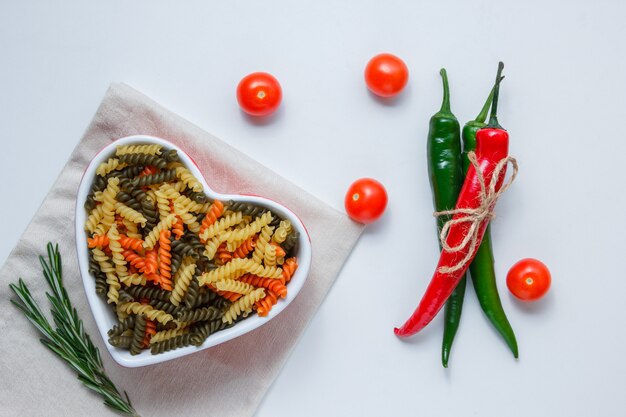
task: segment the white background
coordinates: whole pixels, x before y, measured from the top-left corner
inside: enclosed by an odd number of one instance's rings
[[[2,198],[3,237],[0,241],[0,262],[4,261],[76,145],[111,81],[124,81],[255,158],[339,210],[349,183],[362,176],[376,177],[386,185],[391,202],[383,219],[368,228],[258,411],[257,416],[481,416],[624,415],[626,379],[624,318],[626,231],[623,163],[626,150],[626,70],[625,39],[626,3],[619,1],[428,1],[230,1],[218,2],[92,1],[41,2],[1,0],[0,7],[0,194]],[[483,315],[469,285],[462,322],[447,371],[440,366],[441,317],[409,341],[399,341],[391,331],[412,313],[437,261],[437,248],[425,153],[429,117],[439,108],[441,96],[439,69],[446,66],[450,77],[453,110],[462,123],[476,116],[494,79],[498,59],[506,63],[499,118],[511,134],[511,152],[520,162],[520,177],[499,202],[493,228],[496,264],[502,301],[518,337],[521,358],[516,361]],[[284,102],[275,117],[260,123],[243,116],[236,105],[235,86],[241,77],[256,70],[271,71],[283,84]],[[405,59],[411,73],[408,88],[395,100],[386,104],[368,94],[361,75],[368,58],[387,50]],[[503,282],[509,267],[522,257],[538,257],[553,271],[553,286],[547,298],[530,306],[514,301]]]

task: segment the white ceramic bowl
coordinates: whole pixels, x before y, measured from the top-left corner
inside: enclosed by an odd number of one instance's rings
[[[113,359],[122,366],[136,367],[154,364],[188,355],[222,343],[252,331],[275,317],[293,301],[305,282],[310,268],[311,258],[311,245],[309,236],[301,220],[290,210],[277,202],[257,196],[221,194],[212,191],[193,160],[178,147],[160,138],[138,135],[119,139],[102,149],[93,159],[83,175],[77,196],[75,223],[77,251],[80,269],[86,294],[100,333]],[[280,216],[290,221],[295,230],[299,232],[299,238],[296,248],[298,267],[288,286],[288,296],[284,299],[280,299],[265,318],[255,314],[229,328],[212,334],[200,347],[190,346],[155,355],[151,354],[150,350],[144,350],[141,354],[133,356],[126,350],[113,347],[108,342],[107,331],[118,322],[112,306],[96,294],[94,277],[88,272],[89,252],[87,244],[87,234],[83,228],[88,214],[83,207],[92,185],[98,165],[114,155],[117,146],[132,144],[156,144],[169,149],[177,150],[181,161],[203,184],[205,193],[212,199],[243,201],[266,207]]]

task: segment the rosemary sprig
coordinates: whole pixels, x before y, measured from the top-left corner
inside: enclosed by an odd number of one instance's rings
[[[51,289],[51,293],[45,293],[52,306],[51,311],[56,329],[50,323],[33,297],[24,281],[20,277],[17,284],[9,284],[10,288],[20,300],[12,299],[11,301],[39,331],[44,336],[40,340],[43,344],[69,365],[77,374],[80,381],[86,386],[100,395],[104,400],[104,404],[114,410],[125,415],[139,416],[132,406],[126,391],[123,397],[107,375],[98,350],[93,344],[89,336],[85,331],[83,324],[76,310],[72,305],[63,284],[61,257],[57,245],[47,244],[48,260],[42,256],[39,257],[44,276]]]

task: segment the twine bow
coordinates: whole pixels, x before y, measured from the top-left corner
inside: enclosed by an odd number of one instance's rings
[[[469,249],[465,257],[454,266],[443,266],[439,268],[438,272],[445,274],[457,271],[465,267],[472,257],[480,242],[479,235],[480,227],[483,222],[492,220],[495,216],[493,209],[499,197],[511,186],[518,172],[518,165],[516,159],[509,156],[499,161],[495,167],[488,187],[486,186],[484,176],[480,169],[475,153],[469,152],[468,157],[475,170],[480,185],[479,206],[475,208],[462,208],[435,212],[434,217],[462,215],[447,221],[442,228],[439,236],[441,244],[443,250],[449,252],[458,252],[464,250],[469,244]],[[458,245],[453,246],[447,245],[447,239],[451,227],[463,223],[469,223],[470,225],[465,237]],[[511,178],[496,191],[497,184],[503,171],[510,162],[513,168]]]

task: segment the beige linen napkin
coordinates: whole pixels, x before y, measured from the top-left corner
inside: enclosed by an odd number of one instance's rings
[[[46,288],[36,256],[44,253],[46,241],[58,242],[63,256],[65,284],[72,300],[101,353],[110,377],[127,392],[141,416],[194,416],[243,417],[252,415],[329,289],[362,231],[362,227],[252,159],[125,85],[115,84],[110,87],[91,124],[19,242],[0,271],[0,416],[108,416],[112,413],[101,404],[100,398],[83,387],[71,370],[39,343],[36,331],[10,303],[9,283],[23,277],[36,298],[47,311]],[[97,151],[115,139],[134,134],[154,135],[175,143],[193,157],[215,192],[246,193],[267,196],[291,208],[307,226],[312,242],[313,261],[309,277],[296,299],[275,319],[250,333],[218,346],[179,359],[141,368],[127,369],[116,364],[110,357],[98,332],[86,299],[78,269],[74,231],[74,212],[76,193],[84,170]]]

